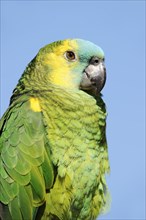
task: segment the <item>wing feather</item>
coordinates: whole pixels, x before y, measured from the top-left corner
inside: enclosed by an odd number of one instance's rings
[[[1,121],[1,131],[0,147],[1,151],[0,166],[1,171],[0,180],[0,184],[2,191],[1,195],[0,200],[2,204],[8,205],[9,209],[12,219],[17,219],[21,220],[28,219],[33,219],[33,213],[35,213],[34,207],[38,207],[44,203],[46,195],[46,189],[48,189],[52,186],[54,177],[53,168],[50,158],[49,151],[49,144],[46,135],[45,127],[43,123],[43,117],[42,112],[34,112],[30,107],[29,98],[22,97],[14,103],[13,103],[3,117]]]

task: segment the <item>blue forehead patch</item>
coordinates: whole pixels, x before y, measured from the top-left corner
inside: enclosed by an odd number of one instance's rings
[[[103,59],[104,57],[104,53],[102,49],[100,47],[89,41],[84,40],[80,39],[75,39],[76,43],[77,41],[78,47],[78,53],[79,57],[86,59],[88,59],[94,56],[98,56],[96,57]]]

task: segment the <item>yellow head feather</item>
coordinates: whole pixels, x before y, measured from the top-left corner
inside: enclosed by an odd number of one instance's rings
[[[73,89],[77,87],[76,83],[74,81],[75,76],[72,74],[70,74],[72,67],[75,67],[77,64],[77,62],[69,62],[66,60],[64,55],[66,51],[72,50],[74,49],[75,51],[78,47],[77,43],[76,42],[72,40],[72,41],[65,40],[62,45],[57,45],[50,54],[46,54],[45,60],[45,64],[47,64],[49,65],[49,69],[51,70],[48,77],[49,77],[49,82],[50,80],[52,84],[64,87],[64,88],[68,88]]]

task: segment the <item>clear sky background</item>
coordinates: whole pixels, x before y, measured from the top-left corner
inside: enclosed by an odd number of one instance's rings
[[[107,123],[107,135],[109,147],[109,153],[111,168],[111,174],[107,178],[112,198],[111,209],[109,213],[98,219],[121,220],[141,220],[145,219],[145,150],[144,146],[145,132],[145,121],[144,112],[145,108],[144,104],[145,100],[145,7],[145,1],[140,0],[136,1],[126,1],[121,1],[1,1],[1,115],[7,109],[12,91],[26,66],[36,54],[41,47],[53,41],[68,38],[83,38],[91,41],[103,48],[106,56],[107,78],[106,86],[103,90],[103,98],[107,105],[108,114]]]

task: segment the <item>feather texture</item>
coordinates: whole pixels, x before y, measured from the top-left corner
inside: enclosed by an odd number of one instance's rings
[[[91,95],[89,91],[81,91],[80,84],[85,69],[93,56],[98,57],[101,61],[104,56],[103,51],[98,47],[90,42],[77,39],[61,41],[48,45],[39,51],[38,55],[30,62],[19,81],[14,91],[10,101],[10,105],[0,122],[0,171],[0,187],[1,191],[0,196],[0,216],[2,220],[95,220],[97,216],[105,210],[108,203],[108,191],[105,179],[105,173],[109,173],[109,166],[107,145],[106,138],[106,109],[100,93]],[[65,51],[74,51],[76,59],[72,62],[64,57]]]

